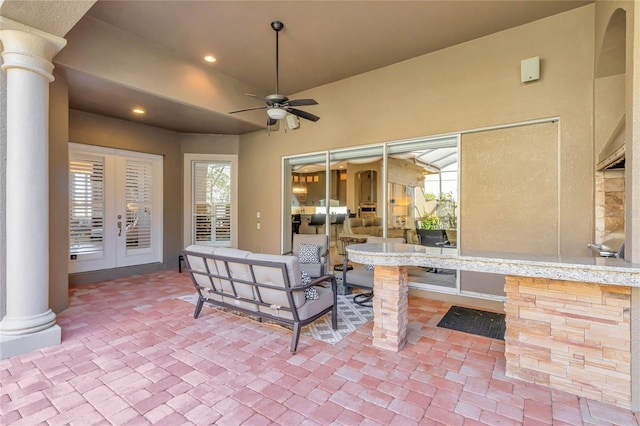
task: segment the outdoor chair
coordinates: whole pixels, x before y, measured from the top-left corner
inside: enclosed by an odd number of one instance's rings
[[[298,258],[300,266],[300,270],[306,272],[310,277],[315,278],[325,275],[325,266],[328,262],[329,252],[329,245],[328,236],[323,234],[293,234],[292,250],[283,254],[292,254]]]
[[[350,239],[350,241],[345,241],[345,255],[343,267],[343,286],[349,294],[353,288],[357,288],[365,290],[364,292],[354,295],[353,299],[354,303],[365,306],[371,306],[371,301],[374,295],[373,291],[374,283],[374,269],[373,265],[350,265],[346,248],[351,243],[358,243],[357,239]],[[388,238],[368,236],[365,243],[405,243],[404,238]]]

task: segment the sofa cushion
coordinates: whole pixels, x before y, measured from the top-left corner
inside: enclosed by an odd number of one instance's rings
[[[333,305],[333,294],[331,288],[315,287],[319,298],[311,300],[305,300],[305,303],[298,307],[297,311],[300,320],[305,320],[319,313],[325,309]],[[260,311],[266,313],[282,318],[293,319],[293,313],[269,307],[260,307]]]
[[[247,258],[252,252],[228,247],[217,247],[214,251],[217,256],[228,257]]]
[[[216,247],[211,246],[197,245],[191,245],[187,247],[186,246],[185,250],[194,252],[198,253],[209,254],[213,254]]]
[[[199,272],[206,272],[207,270],[205,264],[204,258],[196,255],[186,255],[187,260],[192,270]],[[195,253],[208,254],[213,254],[213,248],[204,246],[195,245],[191,245],[184,249]],[[199,278],[202,275],[198,275]]]
[[[298,258],[294,256],[283,255],[261,254],[250,254],[248,259],[252,260],[256,260],[285,263],[289,282],[291,287],[297,287],[301,285],[301,273]],[[255,278],[258,283],[268,284],[281,287],[285,287],[282,274],[280,267],[253,266]],[[289,302],[285,291],[283,291],[260,288],[260,296],[263,302],[271,305],[284,306],[289,306]],[[298,307],[304,304],[305,298],[303,291],[293,292],[293,298],[295,306]]]
[[[298,308],[298,315],[301,320],[307,319],[319,313],[325,309],[333,305],[334,300],[333,293],[331,288],[317,287],[313,287],[317,289],[318,298],[313,300],[306,300],[305,304]]]
[[[205,268],[204,258],[199,256],[194,256],[188,255],[187,259],[190,266],[194,271],[202,272],[206,272],[206,266]],[[191,245],[184,249],[196,253],[206,254],[210,255],[214,253],[215,247],[198,245]],[[209,266],[211,267],[211,263]]]
[[[207,274],[207,266],[209,271],[217,271],[214,261],[197,255],[186,255],[186,259],[193,272],[193,278],[198,285],[203,288],[203,296],[212,299],[221,300],[221,297],[214,294],[211,290],[215,289],[214,279],[210,278]],[[211,246],[195,245],[190,245],[184,249],[191,252],[209,255],[214,253],[215,248]],[[205,261],[207,265],[205,267]],[[218,291],[220,288],[218,285]]]
[[[383,223],[381,217],[374,218],[350,218],[346,219],[343,225],[343,231],[348,234],[381,236],[383,231]]]
[[[300,264],[299,266],[301,271],[305,271],[310,277],[315,278],[316,278],[322,275],[322,264],[318,263],[319,264]]]
[[[346,286],[348,287],[352,286],[364,288],[373,288],[374,284],[374,271],[367,271],[364,267],[358,266],[351,270],[347,271],[347,282]]]
[[[256,310],[255,304],[248,302],[244,302],[235,297],[235,295],[242,298],[254,300],[255,296],[252,284],[246,284],[234,281],[232,287],[232,281],[223,279],[214,280],[214,285],[229,295],[223,297],[224,302],[242,308],[250,310]],[[231,260],[225,266],[225,262],[221,260],[215,260],[216,272],[219,276],[232,278],[238,280],[251,281],[252,277],[249,265],[241,263],[236,263]],[[216,256],[231,258],[246,259],[252,252],[226,247],[218,247],[214,252]]]

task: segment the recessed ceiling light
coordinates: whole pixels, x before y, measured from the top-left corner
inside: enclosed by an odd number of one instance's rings
[[[144,114],[145,112],[145,110],[141,108],[134,108],[132,111],[133,113],[138,114]]]
[[[216,62],[216,58],[215,57],[211,55],[206,55],[208,56],[204,56],[204,60],[207,62],[211,63]]]

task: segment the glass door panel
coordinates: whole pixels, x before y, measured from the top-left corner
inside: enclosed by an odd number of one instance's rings
[[[230,246],[231,240],[232,190],[231,191],[232,182],[231,173],[232,167],[230,162],[212,161],[192,161],[192,204],[191,208],[192,214],[192,240],[195,244],[210,245]]]
[[[378,209],[380,202],[383,198],[383,145],[365,147],[330,152],[331,184],[332,203],[330,210],[331,219],[330,224],[331,243],[335,254],[332,258],[335,264],[341,264],[345,253],[345,240],[353,237],[351,228],[349,226],[349,218],[366,218],[372,235],[383,236],[384,230],[382,220],[383,212]],[[367,235],[360,235],[361,239],[366,240]]]
[[[387,145],[387,184],[388,200],[386,205],[388,236],[402,236],[408,244],[417,244],[436,249],[441,247],[456,248],[457,228],[457,207],[458,181],[457,177],[458,149],[458,136],[433,140],[413,141]],[[458,289],[457,271],[434,268],[409,267],[409,280],[413,286],[427,289],[436,287],[440,291],[455,293]]]
[[[327,234],[328,230],[326,225],[329,205],[327,193],[328,184],[327,157],[326,153],[308,155],[285,159],[283,165],[284,169],[283,224],[283,249],[286,253],[292,249],[293,234]]]

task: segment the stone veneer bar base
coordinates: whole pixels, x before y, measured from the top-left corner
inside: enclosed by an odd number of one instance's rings
[[[408,325],[408,285],[407,268],[403,266],[375,266],[374,275],[374,288],[373,309],[374,313],[373,338],[372,346],[397,352],[403,348],[406,342]]]
[[[625,408],[631,408],[631,333],[630,329],[631,305],[631,287],[513,276],[507,276],[505,285],[506,299],[505,306],[507,329],[505,340],[506,372],[508,376],[540,384]]]

